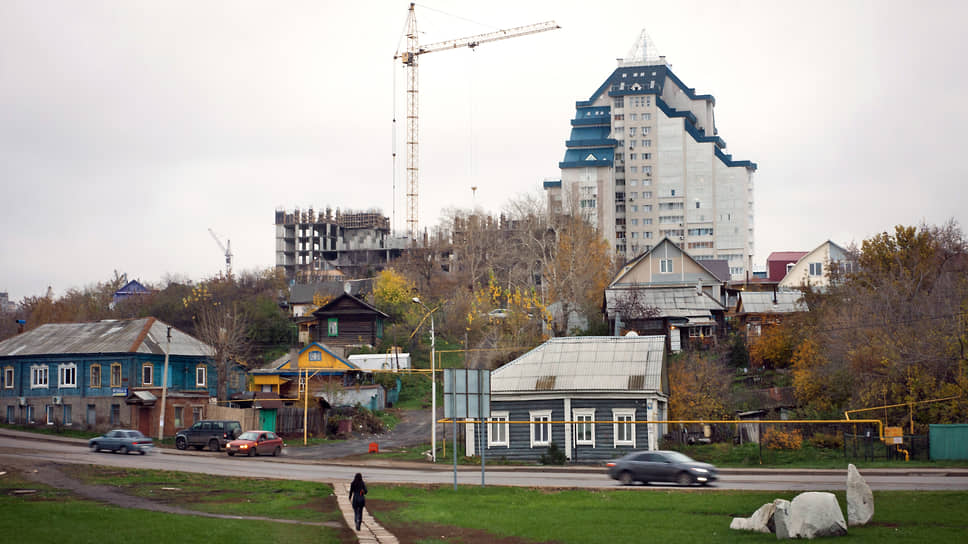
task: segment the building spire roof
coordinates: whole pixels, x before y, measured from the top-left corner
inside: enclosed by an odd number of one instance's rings
[[[665,57],[659,54],[657,47],[645,29],[642,29],[639,35],[627,54],[624,58],[619,60],[621,65],[637,65],[657,63],[665,63]]]

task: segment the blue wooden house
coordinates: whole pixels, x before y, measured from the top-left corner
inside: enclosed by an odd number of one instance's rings
[[[495,370],[491,374],[490,418],[486,428],[486,457],[536,461],[554,444],[574,463],[593,463],[622,456],[634,450],[657,449],[659,439],[666,430],[663,423],[645,423],[667,420],[669,387],[666,369],[664,336],[626,336],[622,337],[568,337],[554,338]]]
[[[205,343],[154,318],[129,319],[83,323],[47,324],[0,342],[0,418],[11,424],[66,426],[94,430],[122,427],[140,429],[145,435],[156,436],[160,417],[162,390],[166,385],[165,435],[169,435],[203,417],[205,408],[216,395],[218,378],[212,358],[213,349]],[[245,389],[245,376],[242,368],[234,368],[228,378],[229,393]],[[163,379],[166,349],[169,353],[167,384]]]

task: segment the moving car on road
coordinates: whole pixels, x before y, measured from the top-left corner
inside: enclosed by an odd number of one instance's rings
[[[639,481],[645,484],[652,482],[674,482],[680,485],[686,486],[698,483],[705,485],[718,479],[718,469],[713,465],[696,461],[677,451],[647,451],[645,452],[633,452],[621,458],[607,463],[608,475],[626,485]]]
[[[89,440],[89,447],[93,453],[102,450],[106,450],[126,454],[130,452],[137,452],[142,455],[152,451],[153,447],[153,442],[151,438],[143,435],[140,431],[136,430],[114,429],[102,436],[96,437]]]
[[[237,453],[241,455],[246,455],[250,456],[268,454],[274,456],[278,456],[285,445],[282,439],[274,433],[270,431],[258,430],[260,431],[247,431],[241,434],[237,439],[230,442],[226,445],[226,451],[229,456],[233,456]]]

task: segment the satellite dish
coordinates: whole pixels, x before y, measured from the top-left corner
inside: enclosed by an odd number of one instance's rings
[[[640,336],[634,331],[630,331],[625,334],[626,337],[635,337]]]

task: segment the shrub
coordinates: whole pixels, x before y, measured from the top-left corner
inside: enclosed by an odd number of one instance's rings
[[[809,443],[816,448],[825,449],[843,449],[843,436],[838,434],[830,433],[816,433],[809,439]]]
[[[548,447],[546,453],[541,455],[539,462],[544,465],[564,465],[566,462],[566,457],[563,451],[559,449],[556,443],[552,442]]]
[[[761,438],[763,445],[772,450],[797,450],[802,447],[803,439],[800,430],[792,430],[788,431],[772,428],[767,428]]]

